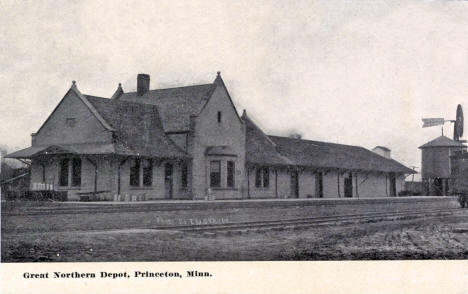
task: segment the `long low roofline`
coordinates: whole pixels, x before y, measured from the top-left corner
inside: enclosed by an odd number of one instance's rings
[[[246,161],[250,164],[272,166],[288,166],[307,167],[319,169],[339,170],[372,171],[388,173],[392,172],[406,174],[413,174],[417,172],[392,159],[386,158],[360,146],[347,145],[317,141],[266,135],[244,112],[243,117],[247,130],[246,134],[247,148]]]

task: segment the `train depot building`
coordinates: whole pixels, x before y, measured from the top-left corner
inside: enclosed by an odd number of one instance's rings
[[[166,89],[150,90],[150,76],[145,74],[138,74],[136,92],[124,92],[120,84],[110,99],[81,94],[74,81],[69,90],[37,132],[33,134],[31,147],[11,153],[8,157],[31,161],[31,190],[43,190],[62,191],[68,200],[86,199],[124,201],[170,199],[244,199],[293,198],[360,198],[396,196],[403,188],[405,176],[414,172],[391,158],[389,149],[380,146],[371,151],[362,147],[266,135],[245,112],[240,116],[218,71],[214,83]]]

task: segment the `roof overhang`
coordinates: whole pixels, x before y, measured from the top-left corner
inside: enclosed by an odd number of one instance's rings
[[[44,150],[46,147],[42,146],[34,147],[33,146],[23,149],[17,151],[6,155],[5,158],[25,159],[28,159],[32,157],[36,154]]]
[[[5,158],[30,159],[35,157],[51,155],[68,154],[111,154],[115,153],[114,144],[104,143],[83,143],[79,144],[58,144],[38,146],[33,146],[8,154]]]
[[[117,146],[113,143],[79,143],[75,144],[57,144],[38,146],[33,146],[8,154],[5,158],[28,159],[46,156],[50,156],[64,154],[98,155],[111,155],[109,154],[127,156],[148,157],[155,158],[178,159],[176,158],[185,159],[190,158],[190,156],[183,154],[175,155],[166,154],[168,155],[155,154],[146,148],[141,149],[125,148],[121,146]]]

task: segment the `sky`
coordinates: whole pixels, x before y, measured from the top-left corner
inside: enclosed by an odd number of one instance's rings
[[[392,157],[406,165],[420,167],[421,156],[418,147],[441,134],[441,127],[422,129],[421,117],[442,117],[454,120],[457,103],[468,107],[468,1],[349,1],[345,0],[295,1],[20,1],[1,0],[0,5],[0,106],[0,146],[7,146],[10,151],[30,146],[30,134],[36,132],[75,80],[81,93],[110,97],[121,81],[124,91],[135,91],[137,73],[151,74],[151,89],[213,82],[219,69],[239,112],[246,109],[249,116],[268,134],[283,135],[296,131],[308,139],[363,146],[370,149],[380,144],[392,149]],[[445,135],[452,136],[452,124],[444,127]]]

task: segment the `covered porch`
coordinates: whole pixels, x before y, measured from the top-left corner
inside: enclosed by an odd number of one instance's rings
[[[61,195],[58,199],[73,201],[138,201],[162,199],[191,199],[190,177],[189,175],[191,163],[187,158],[163,158],[132,152],[117,152],[114,144],[65,144],[45,146],[33,146],[8,155],[9,158],[16,158],[31,165],[31,174],[30,191],[42,194],[49,194],[54,191]]]

